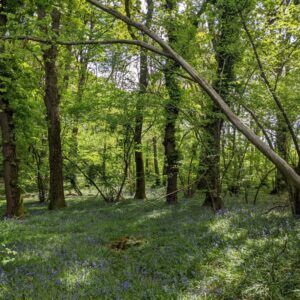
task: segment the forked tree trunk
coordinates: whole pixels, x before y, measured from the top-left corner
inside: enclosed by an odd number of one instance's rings
[[[58,54],[58,50],[56,45],[52,45],[43,50],[43,58],[45,70],[45,89],[44,102],[46,107],[47,115],[48,138],[49,148],[50,183],[49,192],[49,210],[56,209],[65,207],[66,205],[64,194],[63,177],[63,164],[61,142],[61,130],[59,108],[60,98],[58,88],[58,78],[56,65]],[[52,23],[52,30],[57,34],[58,34],[60,23],[60,13],[55,7],[51,13]],[[41,10],[39,10],[39,14],[40,18],[45,18],[45,13]]]
[[[8,218],[15,217],[19,217],[23,215],[23,204],[21,198],[19,183],[19,161],[17,157],[15,134],[14,129],[13,110],[10,106],[9,99],[6,98],[5,92],[0,92],[0,126],[2,134],[2,144],[4,184],[5,185],[6,203],[7,203],[5,216]],[[2,0],[0,8],[0,24],[1,28],[0,31],[3,36],[7,28],[5,28],[7,21],[5,13],[6,7],[6,1]],[[2,78],[10,76],[9,72],[4,71],[7,69],[6,63],[7,64],[12,62],[5,61],[5,59],[1,57],[0,64],[0,74]],[[1,90],[9,87],[1,80],[0,85]],[[0,46],[0,50],[1,54],[4,50],[4,46]]]

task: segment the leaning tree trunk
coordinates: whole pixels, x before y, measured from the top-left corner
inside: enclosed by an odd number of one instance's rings
[[[13,110],[10,105],[9,100],[4,92],[0,92],[0,126],[2,134],[2,145],[3,163],[4,171],[3,169],[6,200],[7,206],[5,216],[9,218],[14,217],[19,217],[23,215],[23,207],[19,185],[19,161],[17,157],[14,127]],[[6,1],[1,1],[0,14],[0,23],[1,29],[0,31],[3,36],[6,30],[5,28],[7,21],[5,13],[6,5]],[[11,62],[5,61],[5,59],[1,57],[0,64],[0,71],[1,79],[10,76],[10,72],[6,72],[8,62],[12,69]],[[0,85],[1,90],[13,87],[8,87],[6,83],[1,80]],[[0,47],[0,51],[2,54],[5,50],[2,44]]]
[[[49,192],[49,209],[57,209],[65,207],[66,205],[64,194],[63,177],[63,165],[61,141],[61,135],[60,137],[61,130],[59,108],[60,98],[58,88],[58,77],[56,65],[58,54],[58,50],[56,45],[52,45],[43,50],[43,57],[45,72],[45,89],[44,102],[46,107],[47,115],[48,138],[49,148],[50,183]],[[58,10],[54,8],[51,15],[52,19],[52,30],[58,35],[60,20],[60,14]],[[44,17],[43,13],[41,17]]]
[[[241,121],[224,100],[206,80],[185,60],[167,43],[154,33],[140,23],[134,21],[115,10],[108,7],[102,4],[97,0],[86,0],[97,7],[121,20],[129,25],[134,27],[146,34],[159,44],[163,48],[165,52],[159,54],[172,58],[172,60],[178,63],[191,77],[207,94],[211,99],[221,110],[232,124],[267,158],[286,176],[290,184],[295,188],[300,190],[300,176],[288,163],[273,151],[273,149],[264,142],[246,125]],[[144,47],[158,54],[159,50],[155,49],[155,50],[149,45],[144,45]]]

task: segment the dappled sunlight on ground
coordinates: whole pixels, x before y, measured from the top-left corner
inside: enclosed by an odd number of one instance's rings
[[[186,199],[180,202],[178,206],[168,206],[162,201],[137,201],[129,200],[116,204],[107,204],[94,197],[69,199],[68,208],[55,212],[47,212],[46,205],[30,202],[26,203],[27,215],[24,220],[1,221],[0,226],[1,237],[0,299],[87,299],[92,298],[127,299],[295,299],[299,296],[299,220],[293,219],[288,211],[261,213],[270,207],[262,202],[258,208],[246,207],[234,198],[236,208],[231,208],[229,199],[227,209],[214,215],[211,210],[201,207],[201,201],[197,195],[193,200]]]

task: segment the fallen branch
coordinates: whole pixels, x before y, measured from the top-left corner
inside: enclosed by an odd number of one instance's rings
[[[188,185],[185,186],[179,189],[177,189],[177,190],[167,194],[164,194],[153,200],[159,200],[166,197],[170,195],[172,195],[186,189],[187,188],[191,186],[200,180],[198,179],[194,181]]]
[[[75,166],[78,170],[86,179],[90,181],[92,185],[93,185],[104,200],[106,201],[108,200],[107,198],[97,185],[94,181],[94,180],[89,177],[77,164],[67,157],[65,155],[63,158],[65,159]]]
[[[267,214],[274,210],[274,209],[283,208],[289,207],[289,205],[287,204],[283,205],[277,205],[271,208],[262,214],[263,215]]]
[[[268,171],[267,172],[261,179],[260,183],[258,187],[253,201],[253,205],[256,205],[258,195],[265,181],[269,175],[269,174],[273,172],[276,168],[273,168]]]

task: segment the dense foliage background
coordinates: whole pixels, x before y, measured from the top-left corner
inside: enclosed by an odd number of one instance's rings
[[[0,196],[1,211],[7,218],[18,217],[10,221],[0,221],[0,297],[7,299],[76,298],[181,299],[295,299],[299,296],[299,221],[290,215],[300,215],[300,190],[251,142],[229,122],[225,114],[168,53],[143,32],[96,7],[94,2],[106,5],[149,28],[165,41],[206,79],[243,123],[250,129],[300,175],[300,5],[298,0],[226,0],[124,0],[120,1],[44,0],[1,0],[0,20],[0,115],[1,135]],[[141,42],[157,48],[159,53],[140,47]],[[51,214],[45,210],[46,206],[50,209],[68,208]],[[164,202],[175,206],[165,206]]]

